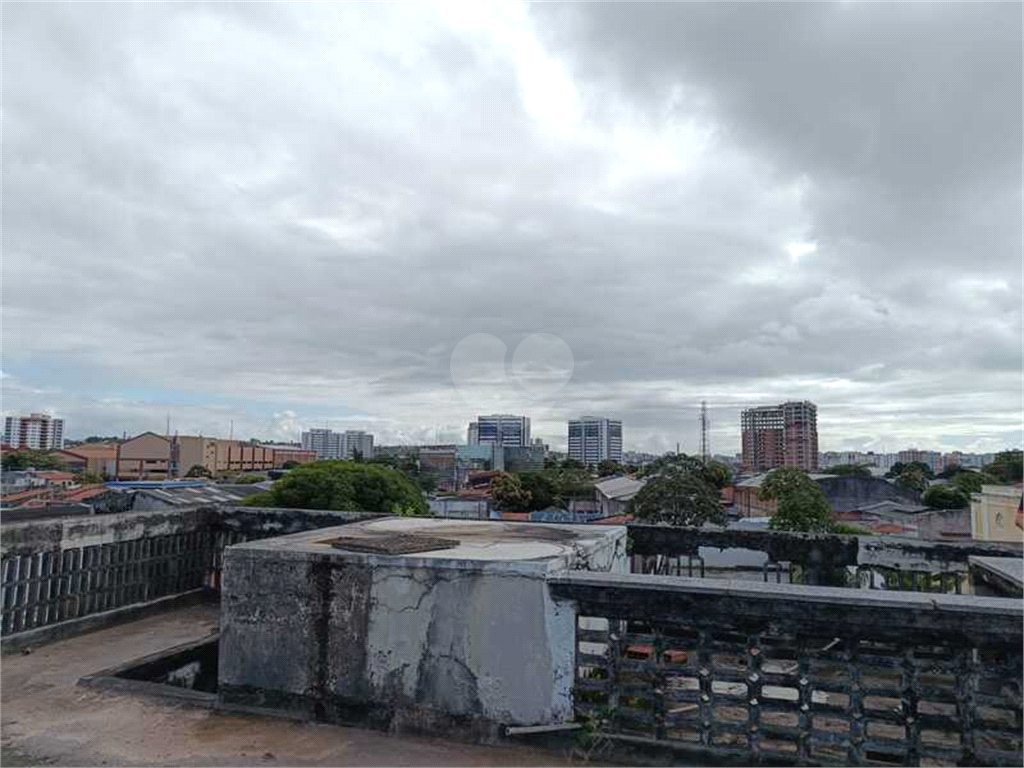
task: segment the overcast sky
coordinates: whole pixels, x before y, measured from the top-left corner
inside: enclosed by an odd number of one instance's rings
[[[292,439],[309,426],[371,429],[380,443],[457,440],[476,413],[527,412],[538,435],[564,447],[566,418],[590,412],[623,419],[627,450],[697,449],[699,402],[709,401],[713,451],[739,450],[739,408],[797,398],[817,402],[821,450],[996,449],[1022,443],[1021,3],[993,3],[487,4],[37,3],[3,4],[2,151],[3,179],[2,412],[51,411],[66,418],[69,436],[158,430],[219,435]]]

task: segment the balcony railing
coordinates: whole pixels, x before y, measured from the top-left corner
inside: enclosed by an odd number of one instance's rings
[[[614,575],[577,572],[558,577],[550,583],[554,598],[575,601],[577,615],[576,718],[611,740],[680,751],[701,762],[753,763],[1021,765],[1022,603],[1006,598],[870,591],[647,575]]]

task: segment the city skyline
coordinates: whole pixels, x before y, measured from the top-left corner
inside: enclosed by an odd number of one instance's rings
[[[738,452],[741,409],[793,399],[817,403],[822,450],[897,450],[906,446],[987,452],[1021,445],[1021,6],[1011,3],[649,4],[642,13],[619,3],[494,4],[142,4],[16,3],[4,7],[3,414],[51,410],[67,420],[69,437],[163,429],[168,411],[178,431],[285,439],[324,424],[373,432],[381,443],[461,442],[474,413],[530,413],[535,435],[564,448],[564,423],[582,413],[608,413],[623,421],[629,450],[698,452],[699,402],[710,401],[712,452]],[[470,359],[453,384],[453,355],[477,334],[494,340],[468,349]],[[521,348],[523,340],[545,335],[558,343]]]
[[[147,432],[165,435],[167,423],[171,426],[169,434],[197,435],[226,440],[233,434],[236,440],[243,441],[254,439],[264,443],[280,441],[302,444],[304,432],[324,431],[324,421],[317,422],[322,426],[304,427],[292,434],[279,433],[271,436],[235,432],[231,423],[205,430],[185,430],[176,428],[176,422],[165,420],[164,427],[138,430],[119,430],[110,425],[105,429],[93,432],[80,432],[73,430],[63,438],[74,442],[90,437],[116,437],[123,435],[130,437]],[[920,441],[911,440],[900,443],[884,444],[862,448],[833,448],[822,442],[818,449],[818,455],[830,454],[857,453],[896,456],[899,452],[908,450],[935,451],[942,455],[961,453],[978,455],[993,454],[1003,450],[1021,449],[1020,444],[1006,444],[978,450],[968,450],[930,445]],[[443,429],[432,428],[420,432],[421,438],[400,440],[388,439],[393,433],[385,433],[384,440],[376,433],[371,435],[376,445],[431,445],[468,444],[465,423],[460,430],[456,425]],[[674,452],[677,446],[684,453],[697,455],[699,451],[699,424],[688,438],[675,441],[668,447],[651,451],[623,441],[622,451],[657,455]],[[579,420],[577,416],[560,424],[560,429],[548,436],[531,427],[531,441],[539,439],[553,450],[562,453],[568,453],[566,423]],[[712,438],[709,442],[712,455],[739,457],[742,452],[741,439],[737,437],[735,451]],[[371,430],[346,427],[334,429],[337,425],[333,421],[330,431],[340,436],[347,432],[366,433]],[[739,412],[737,412],[736,434],[741,435]],[[61,418],[60,414],[48,413],[50,417]]]

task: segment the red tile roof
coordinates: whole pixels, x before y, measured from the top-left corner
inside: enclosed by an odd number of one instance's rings
[[[597,524],[610,525],[624,525],[634,521],[634,516],[630,514],[626,514],[624,515],[620,515],[596,519],[593,522]]]
[[[530,522],[530,512],[501,512],[501,520],[518,521],[523,521]]]
[[[74,480],[75,478],[74,474],[57,470],[41,470],[34,472],[34,476],[55,482],[62,482]]]
[[[80,502],[97,496],[105,493],[107,489],[101,485],[92,485],[83,487],[62,495],[61,500],[65,502]]]
[[[27,500],[39,496],[49,495],[53,493],[53,489],[46,487],[36,487],[28,490],[6,495],[2,497],[5,502],[18,502]]]

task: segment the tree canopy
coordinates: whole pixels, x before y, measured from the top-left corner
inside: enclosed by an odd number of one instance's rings
[[[56,456],[44,451],[28,450],[14,450],[5,452],[0,457],[0,466],[7,471],[19,471],[29,469],[45,470],[62,468],[63,464]]]
[[[204,465],[198,464],[193,464],[187,471],[185,475],[186,478],[196,478],[203,477],[207,478],[211,477],[211,473]]]
[[[712,460],[705,463],[705,471],[709,478],[717,488],[722,489],[732,484],[732,470],[725,464],[721,462]]]
[[[537,511],[553,506],[566,509],[572,499],[592,499],[594,495],[594,483],[590,475],[584,470],[571,467],[567,468],[555,468],[515,473],[504,473],[492,482],[492,498],[498,508],[513,511]],[[505,480],[505,476],[513,478],[515,483]]]
[[[871,471],[867,466],[856,464],[842,464],[830,467],[822,472],[827,474],[841,476],[866,477],[871,477]]]
[[[805,532],[827,532],[835,530],[836,522],[827,499],[816,482],[804,471],[794,467],[781,467],[770,472],[760,487],[759,495],[762,500],[777,500],[777,510],[769,522],[769,527],[774,530]]]
[[[895,478],[895,485],[902,490],[915,494],[922,494],[928,486],[928,479],[931,474],[925,474],[920,468],[917,462],[903,466],[901,471]]]
[[[830,505],[821,490],[816,486],[812,488],[800,488],[784,493],[778,500],[777,512],[770,518],[769,527],[773,530],[807,532],[827,532],[835,530],[836,524]]]
[[[802,490],[818,489],[817,483],[811,479],[808,473],[796,467],[781,467],[769,472],[759,489],[759,497],[763,500],[781,499],[785,495]]]
[[[984,484],[994,484],[998,482],[994,477],[984,472],[978,472],[967,470],[962,470],[954,475],[951,480],[952,485],[964,493],[969,497],[971,493],[980,493]]]
[[[517,475],[509,473],[502,473],[493,478],[491,485],[491,497],[495,507],[500,510],[519,511],[525,511],[532,500],[532,493],[525,488],[521,480]]]
[[[1020,450],[1009,450],[996,454],[992,463],[984,467],[984,471],[1002,483],[1012,483],[1021,481],[1024,476],[1024,453]]]
[[[969,495],[961,489],[952,485],[934,486],[927,489],[922,496],[922,502],[931,509],[963,509],[969,505]]]
[[[252,506],[264,506],[345,511],[363,511],[407,515],[427,515],[429,511],[424,495],[416,485],[400,471],[377,464],[346,461],[321,461],[297,467],[276,482],[270,491],[251,497],[246,503]]]
[[[388,466],[403,473],[425,493],[432,493],[437,488],[437,477],[435,473],[421,470],[418,460],[414,455],[404,454],[406,455],[388,455],[374,456],[368,463]]]
[[[698,458],[684,455],[670,455],[658,460],[654,472],[648,473],[649,480],[630,502],[627,509],[640,521],[652,523],[666,523],[678,526],[698,526],[708,523],[723,525],[727,522],[715,476]]]
[[[916,470],[924,477],[929,479],[933,477],[933,472],[930,466],[923,462],[918,461],[905,463],[897,461],[892,466],[885,476],[888,478],[897,478],[908,470],[912,471]]]

